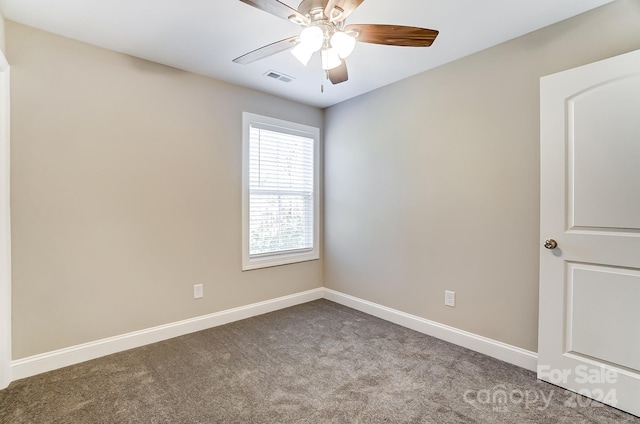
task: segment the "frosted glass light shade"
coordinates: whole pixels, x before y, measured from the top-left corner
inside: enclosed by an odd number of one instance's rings
[[[304,29],[303,30],[300,35],[300,44],[304,44],[312,53],[317,51],[321,48],[324,43],[324,34],[321,28],[315,26],[311,26]]]
[[[322,68],[325,70],[330,70],[340,66],[342,62],[338,53],[337,49],[333,48],[324,49],[321,51],[322,61]]]
[[[350,55],[353,51],[355,47],[356,42],[355,38],[341,31],[336,31],[331,38],[331,46],[337,50],[339,57],[344,59]]]
[[[314,52],[310,49],[303,43],[298,43],[291,51],[292,55],[306,67]]]

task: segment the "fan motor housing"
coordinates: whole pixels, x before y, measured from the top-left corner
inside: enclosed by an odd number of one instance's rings
[[[297,9],[298,12],[304,15],[311,15],[311,11],[314,9],[320,9],[324,10],[329,0],[303,0],[300,4]]]

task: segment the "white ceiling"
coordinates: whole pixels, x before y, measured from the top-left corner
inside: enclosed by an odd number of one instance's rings
[[[298,34],[299,26],[235,0],[0,0],[0,11],[7,19],[119,52],[270,93],[319,107],[326,107],[568,18],[612,1],[606,0],[366,0],[349,18],[347,23],[372,23],[416,26],[440,30],[440,34],[431,48],[396,47],[359,43],[354,52],[348,59],[349,81],[335,86],[325,80],[316,55],[306,69],[286,51],[247,65],[232,64],[232,59],[262,46]],[[294,82],[286,83],[264,76],[270,69],[295,78]],[[296,8],[300,0],[283,0],[287,5]],[[319,89],[324,80],[324,93]]]

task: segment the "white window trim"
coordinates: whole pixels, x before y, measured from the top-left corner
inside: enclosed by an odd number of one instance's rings
[[[319,128],[251,113],[243,112],[242,180],[242,271],[295,263],[319,259],[320,245],[319,229],[320,199],[319,193],[320,181],[320,161],[319,156],[320,132]],[[268,255],[262,255],[251,257],[249,253],[249,163],[250,129],[252,123],[273,128],[283,132],[298,135],[302,134],[314,140],[314,181],[313,200],[314,204],[313,211],[313,248],[302,252],[280,253]]]

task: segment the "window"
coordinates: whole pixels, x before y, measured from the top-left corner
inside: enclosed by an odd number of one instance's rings
[[[247,270],[311,260],[319,258],[319,198],[318,193],[319,165],[319,128],[312,127],[244,112],[243,120],[243,270]]]

